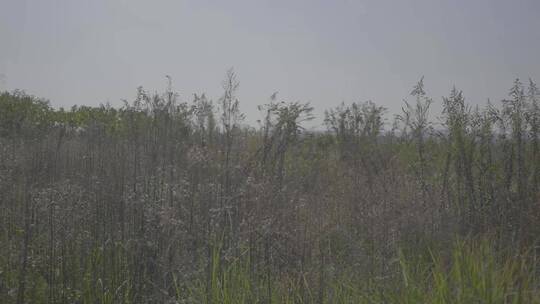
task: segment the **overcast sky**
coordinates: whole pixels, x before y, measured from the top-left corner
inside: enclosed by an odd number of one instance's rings
[[[415,82],[424,74],[427,92],[440,104],[441,96],[447,94],[453,85],[463,90],[468,101],[474,104],[485,104],[487,98],[498,100],[505,98],[514,78],[520,77],[525,81],[530,77],[540,82],[540,0],[401,0],[397,1],[367,0],[210,1],[206,0],[137,1],[133,0],[0,0],[0,90],[20,89],[50,100],[52,105],[68,107],[74,104],[97,105],[106,101],[119,106],[122,99],[134,99],[136,86],[141,85],[150,90],[163,90],[166,86],[166,75],[171,75],[174,87],[185,100],[190,100],[193,93],[205,93],[216,101],[221,93],[221,82],[228,68],[233,66],[240,80],[239,97],[242,109],[252,122],[260,117],[256,106],[267,102],[273,92],[278,91],[280,100],[312,102],[319,114],[343,101],[347,102],[372,100],[396,113]]]

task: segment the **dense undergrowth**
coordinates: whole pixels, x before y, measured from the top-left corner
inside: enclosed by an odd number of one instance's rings
[[[326,132],[307,132],[301,125],[313,118],[311,106],[296,102],[278,102],[275,95],[260,109],[264,117],[258,127],[245,126],[235,94],[239,85],[232,70],[223,82],[224,94],[216,104],[199,94],[187,103],[171,90],[155,95],[139,88],[136,99],[119,108],[108,106],[52,109],[47,102],[17,91],[0,93],[0,298],[2,303],[540,303],[540,268],[538,264],[540,221],[540,124],[539,91],[532,81],[525,87],[516,79],[507,100],[481,108],[469,106],[456,88],[442,102],[443,112],[435,115],[429,111],[433,100],[427,96],[422,80],[415,86],[400,115],[389,119],[384,108],[370,102],[341,105],[325,112]]]

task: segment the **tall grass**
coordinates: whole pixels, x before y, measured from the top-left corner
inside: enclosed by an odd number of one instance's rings
[[[332,278],[325,291],[324,303],[431,303],[435,304],[480,303],[540,303],[540,293],[535,275],[536,258],[528,252],[517,254],[513,251],[503,252],[496,249],[495,242],[485,239],[478,240],[457,240],[452,244],[450,252],[440,250],[434,251],[427,249],[422,253],[416,252],[407,254],[400,250],[395,264],[399,269],[400,276],[378,280],[367,279],[357,274],[339,274]],[[294,279],[285,275],[274,282],[275,287],[269,299],[265,289],[268,282],[263,279],[253,277],[250,271],[249,259],[240,259],[227,264],[221,272],[217,266],[212,269],[211,298],[207,296],[204,280],[198,280],[187,288],[185,294],[177,293],[177,300],[181,303],[221,303],[230,304],[253,303],[316,303],[319,286],[312,286],[300,277]],[[218,250],[214,250],[213,265],[220,264]]]
[[[422,79],[411,92],[412,104],[408,102],[387,131],[386,109],[371,102],[344,104],[326,112],[327,132],[308,132],[302,125],[313,118],[313,107],[306,103],[280,101],[275,93],[268,104],[259,108],[264,116],[258,128],[244,125],[237,98],[238,81],[233,71],[229,71],[223,85],[224,93],[216,105],[204,95],[195,95],[192,102],[182,101],[169,85],[165,94],[151,93],[139,87],[136,98],[120,107],[74,107],[69,110],[51,108],[46,101],[18,92],[0,94],[0,301],[4,303],[342,303],[531,303],[538,302],[538,270],[535,253],[540,231],[540,201],[539,91],[531,80],[526,95],[522,83],[516,80],[509,93],[510,99],[483,109],[469,106],[457,88],[444,100],[442,117],[432,114],[434,100],[428,96]]]
[[[540,299],[540,293],[538,293],[534,266],[536,262],[526,253],[522,255],[517,255],[510,252],[506,253],[495,250],[494,243],[486,240],[474,242],[457,241],[454,244],[450,257],[445,257],[440,253],[433,253],[430,263],[412,263],[402,256],[400,260],[403,276],[403,291],[398,295],[397,302],[411,303],[538,303]]]

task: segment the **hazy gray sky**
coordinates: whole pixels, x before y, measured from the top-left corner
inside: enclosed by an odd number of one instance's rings
[[[259,118],[256,106],[266,102],[273,91],[279,91],[280,99],[312,102],[318,113],[341,102],[372,100],[396,112],[412,86],[424,74],[427,92],[439,103],[441,95],[446,95],[454,84],[463,91],[469,102],[483,104],[488,97],[497,100],[504,98],[515,77],[532,78],[540,82],[540,0],[401,0],[397,1],[369,0],[210,1],[65,0],[0,0],[0,76],[0,88],[9,90],[17,88],[50,100],[53,106],[94,105],[107,101],[120,106],[122,98],[133,99],[137,85],[153,90],[163,90],[166,85],[165,75],[172,75],[175,89],[188,101],[193,93],[205,92],[216,101],[221,93],[221,82],[228,67],[234,67],[241,83],[238,95],[244,111],[252,122]]]

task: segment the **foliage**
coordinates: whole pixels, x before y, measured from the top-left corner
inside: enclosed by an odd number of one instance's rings
[[[223,86],[224,93],[217,103],[198,93],[187,103],[169,87],[164,93],[151,93],[139,87],[135,99],[117,108],[108,105],[53,109],[47,101],[18,92],[0,94],[0,298],[7,303],[536,303],[540,302],[537,259],[540,212],[539,90],[531,79],[527,88],[517,79],[500,107],[490,103],[483,109],[469,106],[462,92],[454,88],[443,100],[439,124],[430,117],[433,100],[427,95],[422,78],[411,93],[416,103],[405,102],[402,113],[389,122],[384,108],[372,102],[344,104],[325,112],[326,132],[306,130],[305,122],[314,118],[311,104],[277,100],[276,94],[260,109],[265,116],[258,129],[243,125],[237,94],[239,83],[233,70],[228,71]]]

